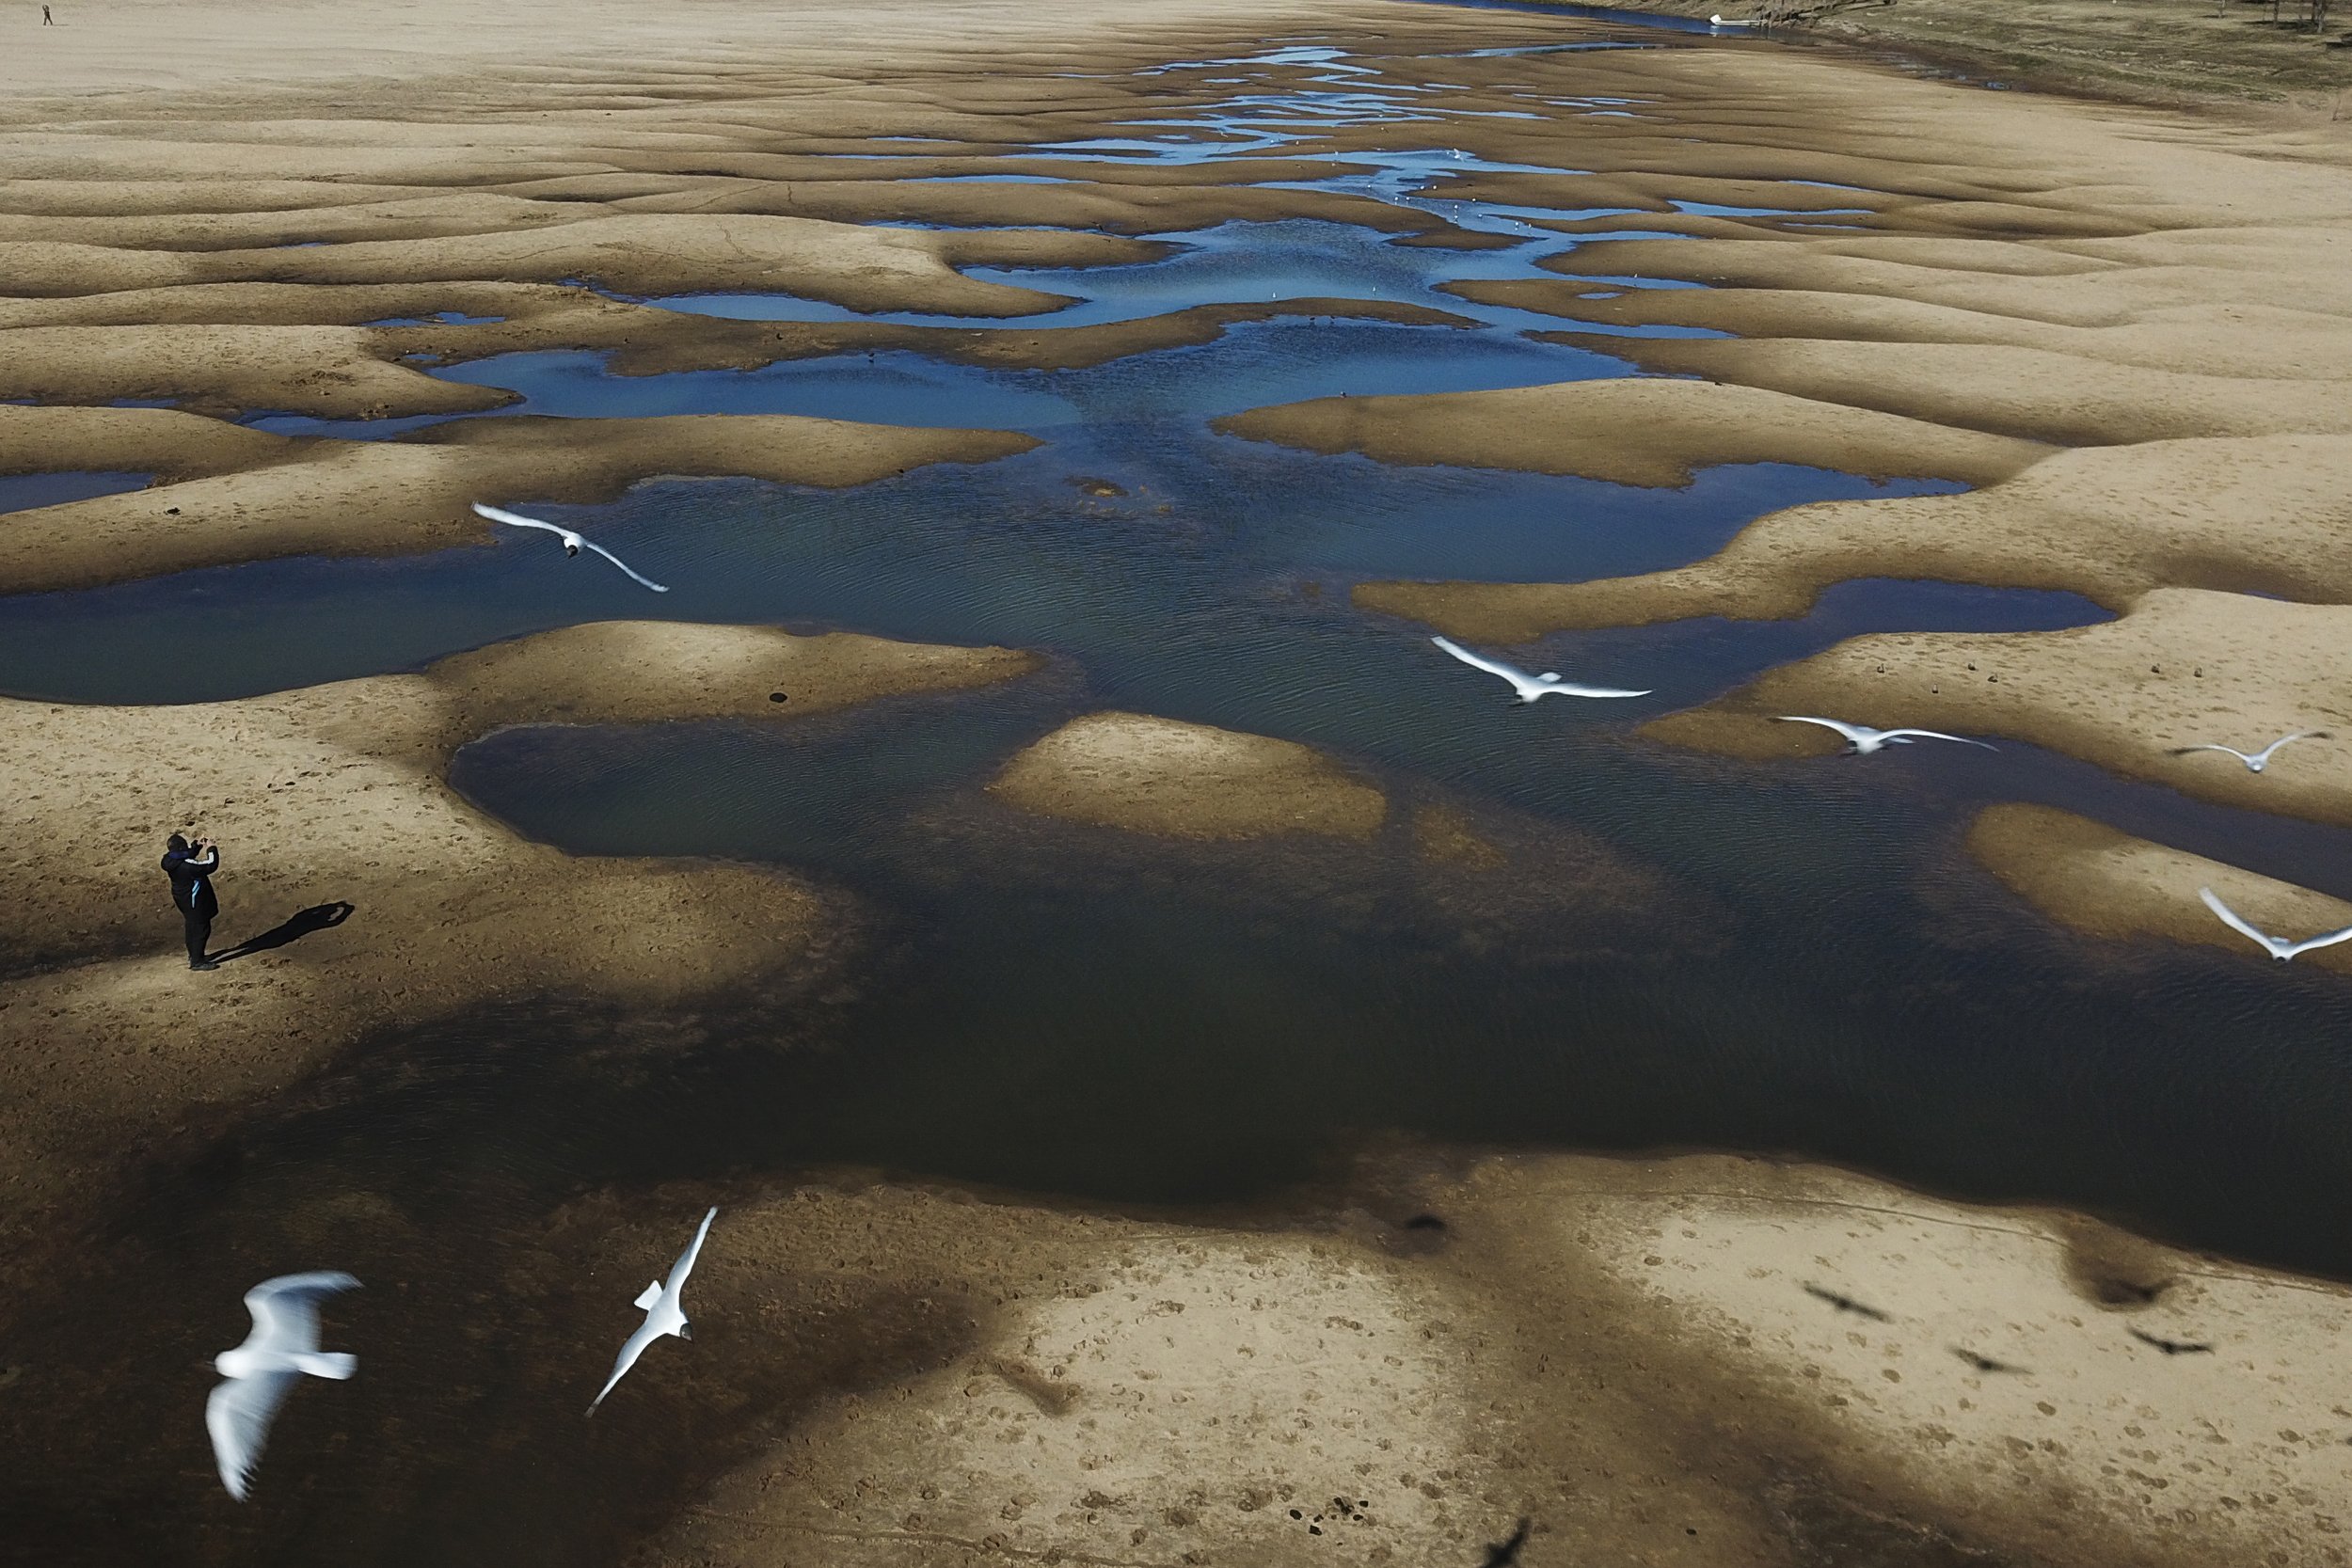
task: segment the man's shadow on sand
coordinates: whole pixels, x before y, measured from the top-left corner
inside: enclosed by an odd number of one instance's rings
[[[218,963],[281,947],[315,931],[340,925],[353,913],[356,906],[348,902],[336,901],[301,910],[275,927],[227,950],[208,955],[209,960]]]

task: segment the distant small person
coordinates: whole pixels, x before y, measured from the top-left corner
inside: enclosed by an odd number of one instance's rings
[[[44,3],[41,7],[41,23],[43,26],[51,26],[55,24],[51,10],[51,7]]]
[[[190,970],[212,971],[220,966],[207,957],[210,929],[219,906],[210,879],[221,863],[217,846],[207,837],[199,837],[192,846],[185,836],[176,832],[169,835],[161,866],[170,879],[174,905],[182,911]]]

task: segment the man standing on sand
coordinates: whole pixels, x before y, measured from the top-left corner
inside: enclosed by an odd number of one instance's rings
[[[174,903],[183,914],[190,970],[210,971],[220,967],[205,956],[212,922],[217,911],[217,901],[209,878],[221,864],[217,847],[208,838],[199,837],[192,847],[185,836],[175,832],[168,837],[161,866],[170,878]]]
[[[54,26],[54,20],[51,13],[51,7],[47,3],[41,6],[42,26]]]

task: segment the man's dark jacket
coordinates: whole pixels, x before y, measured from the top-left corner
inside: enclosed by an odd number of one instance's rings
[[[193,848],[168,850],[163,858],[162,867],[170,878],[174,903],[183,912],[209,918],[217,913],[217,901],[209,878],[220,865],[218,850],[215,847],[200,859]]]

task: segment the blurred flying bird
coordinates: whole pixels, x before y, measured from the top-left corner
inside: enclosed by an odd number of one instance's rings
[[[2224,752],[2239,759],[2250,772],[2259,773],[2264,770],[2273,754],[2281,747],[2291,742],[2305,738],[2328,738],[2328,731],[2294,732],[2280,737],[2257,752],[2249,754],[2226,745],[2203,743],[2171,749],[2169,755],[2184,755],[2198,752]]]
[[[221,1480],[233,1498],[244,1500],[273,1420],[281,1403],[304,1374],[341,1381],[356,1374],[357,1357],[348,1354],[319,1351],[318,1302],[360,1284],[352,1275],[339,1272],[314,1272],[273,1277],[252,1288],[243,1298],[254,1326],[242,1345],[220,1354],[214,1364],[225,1381],[215,1386],[207,1400],[206,1421]]]
[[[2127,1330],[2134,1338],[2157,1349],[2169,1356],[2188,1354],[2211,1353],[2215,1347],[2208,1343],[2170,1340],[2153,1336],[2136,1327],[2132,1327]]]
[[[485,518],[507,525],[540,530],[557,534],[568,557],[575,556],[584,547],[606,559],[637,582],[654,592],[666,593],[669,589],[645,578],[628,566],[610,551],[576,532],[555,524],[532,518],[480,503],[473,503],[472,510]]]
[[[2027,1370],[2020,1366],[2002,1362],[1960,1346],[1953,1346],[1952,1353],[1971,1366],[1976,1371],[1986,1373],[2019,1373]]]
[[[2278,961],[2287,961],[2305,952],[2352,940],[2352,927],[2316,935],[2296,942],[2267,934],[2253,926],[2230,908],[2209,888],[2200,888],[2201,899],[2226,924],[2261,945]]]
[[[609,1380],[587,1409],[590,1416],[635,1363],[648,1345],[665,1334],[691,1340],[691,1327],[680,1305],[682,1288],[691,1271],[717,1212],[715,1206],[707,1212],[693,1239],[671,1269],[666,1283],[655,1279],[632,1303],[646,1314],[645,1322],[624,1342]]]
[[[1531,704],[1547,694],[1558,694],[1590,698],[1628,698],[1652,694],[1647,690],[1633,690],[1584,686],[1566,682],[1555,672],[1533,676],[1512,665],[1477,655],[1441,635],[1431,639],[1438,648],[1469,666],[1501,677],[1511,685],[1522,704]]]
[[[1910,744],[1915,738],[1933,738],[1994,749],[1988,743],[1919,728],[1875,729],[1868,726],[1825,718],[1807,716],[1777,716],[1780,721],[1811,723],[1828,728],[1843,736],[1852,746],[1852,754],[1871,754],[1889,745]]]

